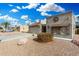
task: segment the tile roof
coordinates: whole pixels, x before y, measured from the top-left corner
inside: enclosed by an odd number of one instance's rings
[[[38,26],[42,23],[41,22],[37,22],[30,25],[30,27],[33,27]]]

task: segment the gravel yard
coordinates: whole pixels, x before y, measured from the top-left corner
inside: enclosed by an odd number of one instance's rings
[[[34,36],[33,38],[32,34],[26,33],[10,33],[6,34],[5,32],[4,36],[7,37],[9,34],[10,36],[6,39],[9,39],[8,41],[0,42],[0,55],[3,56],[79,56],[79,47],[69,41],[60,39],[55,39],[51,42],[45,43],[40,43],[33,40]],[[21,39],[26,38],[27,40],[26,44],[19,46],[18,47],[17,42],[20,40],[11,40],[12,37],[13,39],[13,35],[15,37],[17,38],[16,39]],[[19,38],[16,37],[21,37]],[[3,38],[5,39],[7,38]],[[2,35],[3,37],[3,34]]]
[[[13,40],[2,42],[0,44],[0,55],[14,56],[18,56],[16,55],[21,56],[19,55],[24,56],[74,56],[72,55],[77,56],[79,56],[79,47],[75,45],[69,41],[61,40],[62,39],[58,40],[60,39],[54,39],[54,41],[47,43],[39,43],[35,41],[31,40],[28,40],[26,44],[19,46],[17,44],[18,40]]]

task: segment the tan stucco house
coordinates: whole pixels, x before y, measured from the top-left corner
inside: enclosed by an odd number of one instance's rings
[[[53,37],[67,38],[72,39],[74,34],[75,34],[75,18],[73,13],[71,12],[73,11],[70,11],[68,12],[56,15],[51,16],[46,18],[46,24],[42,24],[41,22],[35,23],[30,26],[29,27],[29,32],[34,33],[47,32],[52,34],[53,35],[55,36]]]
[[[36,33],[36,34],[41,32],[41,23],[40,22],[36,22],[36,23],[30,25],[29,28],[29,32],[32,33]]]
[[[28,32],[29,30],[29,26],[27,25],[21,25],[20,28],[20,32]]]
[[[46,32],[46,24],[41,24],[41,22],[37,22],[35,23],[30,25],[29,28],[29,32],[31,33],[35,33],[38,34],[36,33]]]
[[[75,20],[74,22],[75,19],[73,14],[70,10],[69,12],[64,13],[52,16],[48,17],[47,16],[46,27],[46,32],[48,32],[54,35],[54,37],[68,38],[72,39],[75,31]]]

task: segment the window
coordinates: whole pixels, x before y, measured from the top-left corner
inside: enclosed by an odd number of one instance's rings
[[[55,22],[56,22],[60,19],[58,17],[54,17],[53,20]]]

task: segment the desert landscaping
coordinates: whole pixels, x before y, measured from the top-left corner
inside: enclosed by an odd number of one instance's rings
[[[38,42],[33,40],[34,37],[35,39],[36,35],[33,36],[32,33],[21,33],[15,32],[17,33],[13,32],[15,33],[8,33],[10,34],[6,33],[8,34],[5,33],[5,35],[11,35],[18,34],[15,36],[18,36],[19,33],[19,36],[24,34],[25,36],[24,35],[24,39],[26,42],[25,43],[21,45],[17,45],[20,40],[20,38],[22,39],[23,41],[22,37],[23,38],[23,36],[21,37],[20,36],[19,41],[17,37],[16,40],[13,40],[15,39],[0,42],[0,55],[3,56],[73,56],[71,55],[78,56],[79,54],[79,47],[78,46],[74,44],[70,41],[59,39],[53,39],[53,41],[44,43]]]

